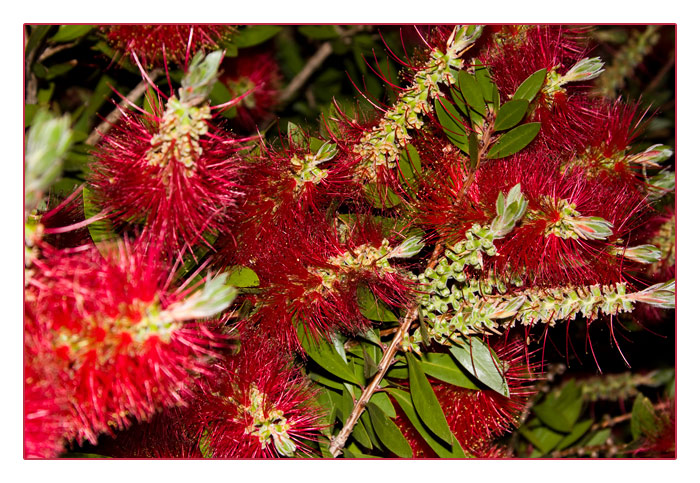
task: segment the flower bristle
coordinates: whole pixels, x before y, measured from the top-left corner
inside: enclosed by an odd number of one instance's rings
[[[163,64],[164,55],[168,62],[184,65],[189,52],[195,52],[202,49],[208,51],[215,50],[223,39],[231,35],[234,31],[233,26],[209,24],[195,25],[184,24],[150,25],[143,24],[139,25],[101,25],[100,30],[109,44],[123,56],[127,57],[133,52],[145,61],[146,66],[150,67]]]
[[[241,347],[240,352],[216,365],[217,377],[211,380],[196,407],[196,420],[200,426],[200,446],[207,448],[207,457],[218,458],[271,458],[310,455],[312,451],[308,443],[317,439],[323,426],[323,411],[312,402],[315,394],[309,383],[293,365],[284,351],[271,340],[251,335]]]

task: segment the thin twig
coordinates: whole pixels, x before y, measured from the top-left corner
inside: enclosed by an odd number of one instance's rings
[[[333,52],[333,48],[330,41],[325,41],[319,48],[314,55],[310,58],[302,69],[290,82],[281,93],[279,97],[279,102],[283,104],[292,98],[295,94],[308,80],[311,76]],[[340,31],[340,38],[346,39],[365,28],[362,26],[358,26],[350,29]]]
[[[44,50],[39,57],[38,60],[40,62],[46,59],[59,52],[73,47],[77,44],[77,40],[76,42],[72,42],[49,47]]]
[[[95,128],[85,142],[86,145],[93,146],[98,142],[100,138],[110,130],[112,126],[119,118],[123,110],[127,108],[129,104],[135,103],[144,93],[148,87],[148,83],[144,80],[135,87],[104,120],[100,125]],[[161,69],[155,69],[147,75],[152,79],[161,73]]]
[[[399,328],[382,358],[377,367],[377,372],[371,382],[364,389],[360,397],[355,403],[353,410],[338,435],[332,439],[329,450],[333,457],[337,457],[344,446],[355,425],[363,412],[369,400],[376,390],[391,364],[402,340],[406,332],[412,323],[416,319],[420,306],[420,302],[415,302],[400,322]],[[428,265],[431,269],[435,266],[443,248],[443,244],[441,242],[435,246]]]

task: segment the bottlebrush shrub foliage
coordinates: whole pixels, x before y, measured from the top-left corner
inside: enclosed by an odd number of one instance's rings
[[[426,27],[312,26],[105,25],[101,26],[27,26],[27,61],[25,182],[24,453],[27,458],[74,456],[188,458],[308,458],[325,457],[477,458],[590,456],[675,457],[675,384],[672,347],[675,298],[675,229],[673,148],[663,90],[673,79],[657,76],[652,101],[610,95],[626,83],[633,93],[663,58],[670,28],[641,33],[640,28],[458,25]],[[105,73],[81,73],[60,52],[104,64]],[[70,82],[91,95],[85,106],[71,105]],[[354,79],[365,77],[362,91],[333,67],[319,67],[328,56]],[[613,51],[615,68],[608,77],[604,55]]]

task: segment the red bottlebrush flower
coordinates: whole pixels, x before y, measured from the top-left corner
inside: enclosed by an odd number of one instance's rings
[[[25,325],[24,366],[24,454],[25,458],[48,458],[57,457],[64,449],[64,445],[74,432],[74,420],[72,416],[65,374],[60,370],[60,366],[54,359],[47,340],[35,321],[30,308],[26,307]]]
[[[209,106],[195,104],[198,98],[181,89],[181,99],[170,97],[165,107],[159,99],[154,100],[154,114],[123,112],[122,118],[102,140],[98,146],[89,182],[101,207],[122,223],[145,223],[149,234],[164,241],[166,248],[172,248],[183,243],[189,248],[196,243],[208,243],[204,237],[230,229],[236,200],[240,193],[236,181],[240,160],[237,153],[242,147],[241,143],[210,123],[211,115]]]
[[[282,77],[278,66],[275,60],[271,55],[263,53],[251,53],[245,52],[234,58],[226,59],[222,65],[223,72],[219,80],[226,85],[234,98],[250,92],[236,107],[236,116],[233,123],[249,132],[255,130],[259,122],[269,118],[271,111],[277,104]]]
[[[493,446],[493,440],[515,427],[518,417],[528,398],[534,394],[533,383],[541,377],[539,373],[534,373],[524,360],[526,349],[522,341],[516,340],[507,343],[501,341],[493,348],[506,367],[505,376],[510,392],[510,398],[506,397],[492,390],[474,390],[463,388],[440,382],[433,382],[433,388],[444,413],[450,428],[464,450],[468,453],[480,458],[502,457],[502,449]],[[415,457],[437,457],[434,452],[413,428],[404,413],[398,407],[396,422],[411,445]]]
[[[251,320],[264,334],[281,341],[286,347],[299,348],[296,325],[300,323],[313,338],[326,337],[338,330],[355,334],[370,327],[370,321],[361,314],[357,296],[358,289],[363,286],[368,288],[376,297],[390,306],[402,307],[409,297],[411,282],[401,271],[390,263],[389,258],[399,257],[398,247],[392,248],[392,242],[383,236],[380,226],[369,219],[353,222],[334,231],[323,225],[318,225],[298,232],[299,237],[287,247],[294,254],[284,257],[272,253],[257,262],[253,268],[261,279],[260,308]]]
[[[207,361],[217,355],[214,349],[225,344],[222,336],[213,334],[204,323],[196,323],[196,319],[211,317],[227,307],[235,293],[224,286],[224,274],[207,282],[204,287],[172,290],[169,286],[170,269],[158,259],[163,248],[142,243],[134,246],[124,243],[105,250],[105,259],[96,248],[74,255],[50,250],[44,258],[35,262],[38,272],[30,281],[28,302],[35,315],[37,329],[47,342],[52,358],[60,365],[61,378],[49,382],[64,388],[70,398],[77,437],[95,443],[97,434],[123,428],[130,424],[129,416],[145,421],[160,408],[180,403],[191,394],[190,387],[198,374],[207,373]]]
[[[132,51],[140,58],[144,59],[147,66],[152,66],[163,62],[164,56],[169,61],[184,65],[188,56],[188,52],[196,52],[201,49],[208,50],[215,50],[223,38],[230,34],[233,30],[232,26],[220,25],[174,25],[121,25],[101,26],[100,28],[108,43],[123,55],[129,55]]]
[[[263,258],[269,253],[277,253],[289,244],[296,244],[305,234],[298,231],[304,227],[316,225],[324,215],[322,211],[334,199],[341,201],[351,197],[358,187],[352,180],[348,166],[335,161],[338,147],[330,141],[314,148],[306,147],[307,141],[300,143],[290,142],[288,146],[278,149],[263,145],[261,155],[251,160],[241,171],[242,200],[238,210],[240,214],[235,220],[236,232],[221,236],[217,245],[219,259],[226,263],[247,265],[251,254],[255,254],[256,258]]]
[[[323,413],[313,403],[314,394],[309,383],[291,363],[281,348],[273,345],[272,341],[254,336],[244,343],[239,353],[228,360],[217,365],[218,377],[202,394],[202,399],[196,408],[196,415],[201,427],[201,446],[206,456],[216,458],[258,458],[291,457],[311,454],[311,450],[305,442],[316,440],[322,427]]]

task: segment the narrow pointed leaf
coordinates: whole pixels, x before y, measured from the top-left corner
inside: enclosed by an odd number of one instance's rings
[[[417,413],[421,419],[433,433],[447,443],[451,442],[452,434],[439,402],[432,388],[419,363],[413,355],[409,353],[406,357],[409,369],[409,382],[411,397]]]
[[[518,124],[524,117],[528,107],[528,101],[520,99],[518,100],[513,100],[506,103],[502,106],[498,112],[494,125],[495,131],[507,130]]]
[[[491,79],[489,73],[487,69],[479,60],[475,60],[475,77],[480,87],[485,101],[489,103],[493,103],[494,99],[494,89],[495,85]]]
[[[469,106],[482,116],[485,116],[486,113],[484,96],[476,78],[467,72],[461,71],[458,76],[458,80],[460,91],[464,99]]]
[[[444,458],[463,458],[467,457],[454,435],[451,435],[451,443],[447,444],[435,436],[420,419],[414,408],[410,393],[398,389],[390,388],[386,390],[394,399],[398,404],[413,426],[424,440],[439,457]]]
[[[540,122],[528,123],[516,127],[502,135],[488,153],[486,158],[493,159],[497,159],[512,155],[525,148],[536,137],[540,130]]]
[[[398,321],[398,318],[383,301],[374,296],[370,289],[364,285],[360,285],[357,290],[357,299],[360,313],[369,319],[369,320],[381,322],[391,322]]]
[[[510,397],[507,383],[503,374],[502,364],[486,344],[476,337],[472,337],[464,346],[454,346],[450,348],[450,352],[462,366],[471,374],[482,383],[491,389],[506,397]]]
[[[406,440],[401,431],[398,427],[378,406],[371,402],[368,402],[367,407],[373,427],[378,437],[384,446],[398,457],[407,458],[411,458],[413,454],[410,444]]]
[[[436,353],[425,353],[420,361],[422,368],[426,374],[455,386],[477,390],[480,388],[466,375],[462,366],[458,364],[454,358],[450,354]]]
[[[563,439],[559,443],[556,448],[557,450],[561,450],[565,449],[573,444],[581,438],[589,429],[593,423],[593,419],[588,419],[575,424],[571,432]]]
[[[439,98],[435,100],[435,108],[439,123],[450,141],[456,146],[468,153],[468,138],[463,117],[459,114],[454,106],[450,102],[443,98]]]
[[[313,340],[306,331],[303,326],[299,325],[297,329],[297,333],[299,340],[307,355],[324,369],[346,381],[361,385],[361,382],[354,373],[353,371],[337,352],[333,345],[327,342],[325,339]]]
[[[250,268],[242,266],[235,266],[230,269],[227,284],[240,288],[251,287],[256,287],[260,285],[260,281],[256,273]]]
[[[543,86],[547,73],[547,69],[543,68],[530,75],[518,88],[513,96],[513,99],[521,99],[532,102]]]

